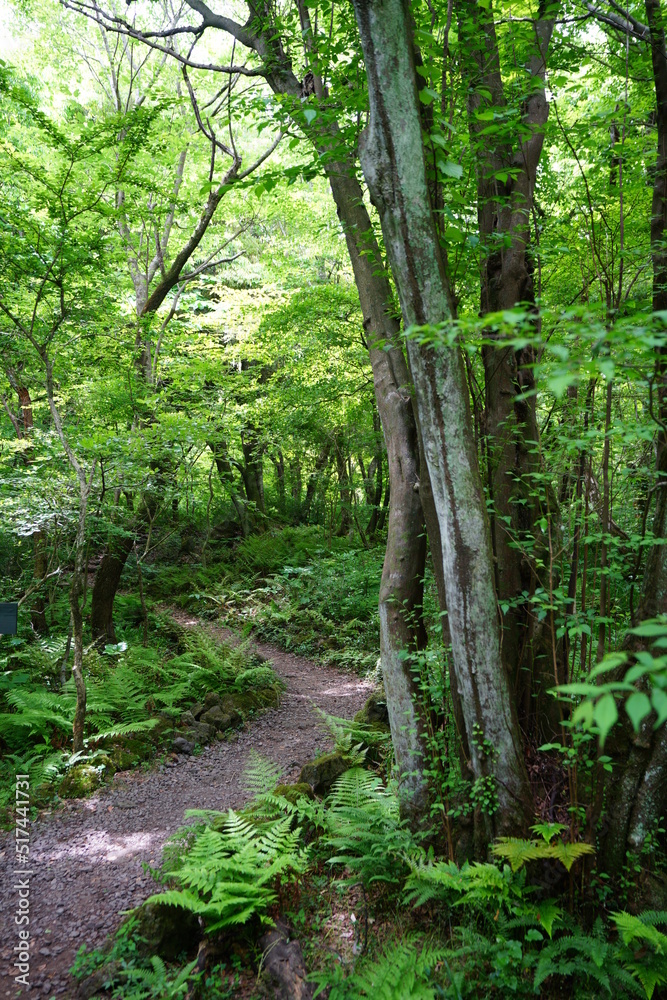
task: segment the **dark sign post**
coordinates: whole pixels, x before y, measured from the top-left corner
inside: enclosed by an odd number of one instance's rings
[[[17,632],[18,618],[18,603],[0,603],[0,635],[15,635]]]

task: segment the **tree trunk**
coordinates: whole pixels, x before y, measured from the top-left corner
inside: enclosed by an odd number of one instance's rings
[[[250,533],[250,526],[245,498],[238,492],[235,486],[233,468],[229,459],[226,442],[222,440],[209,440],[207,443],[213,455],[220,480],[223,487],[229,495],[238,517],[243,537],[247,537]]]
[[[70,465],[76,476],[79,489],[79,506],[77,528],[75,542],[75,561],[69,595],[72,631],[74,640],[74,661],[72,671],[76,692],[76,705],[73,726],[73,749],[75,753],[83,750],[83,738],[86,710],[86,688],[83,673],[83,611],[82,604],[87,508],[96,468],[96,459],[93,463],[89,478],[73,450],[64,432],[60,415],[55,404],[53,388],[53,366],[43,348],[40,353],[46,372],[45,384],[49,408],[55,428]]]
[[[343,440],[341,436],[337,436],[335,443],[335,453],[341,512],[340,524],[337,533],[338,537],[343,537],[349,532],[351,525],[351,486]]]
[[[109,543],[95,575],[92,592],[91,615],[91,629],[93,639],[105,640],[110,643],[117,643],[113,620],[113,607],[123,570],[134,543],[133,536],[124,536]]]
[[[493,580],[493,564],[488,521],[473,436],[463,358],[458,348],[430,347],[411,339],[408,347],[418,415],[441,536],[443,569],[452,640],[453,665],[461,698],[478,802],[496,798],[497,808],[484,813],[484,829],[477,838],[478,850],[495,834],[525,832],[533,812],[519,729],[513,712],[507,676],[501,665],[501,647]],[[450,315],[441,255],[428,195],[419,116],[409,10],[406,0],[354,0],[368,80],[371,119],[360,146],[360,159],[373,201],[378,209],[406,326],[443,323]]]
[[[270,455],[274,466],[276,478],[276,487],[278,498],[278,507],[280,514],[284,517],[286,508],[285,503],[286,499],[285,480],[285,464],[282,452],[279,448],[276,454]]]
[[[667,725],[654,732],[652,714],[642,723],[638,734],[634,734],[625,717],[615,736],[611,749],[616,762],[607,789],[606,811],[608,824],[602,843],[602,863],[610,873],[619,873],[624,863],[627,849],[638,853],[645,839],[667,808]],[[658,152],[653,185],[651,232],[653,271],[653,308],[655,312],[667,310],[667,250],[664,243],[667,226],[667,59],[664,24],[659,0],[645,0],[657,106]],[[663,540],[667,534],[667,359],[664,348],[657,348],[653,384],[654,404],[659,422],[656,462],[656,505],[653,526],[654,538]],[[636,617],[638,621],[667,614],[667,546],[658,543],[650,548],[644,578],[642,595]],[[635,636],[629,645],[630,651],[638,651],[641,647]]]
[[[539,737],[536,714],[529,709],[534,691],[554,684],[552,658],[536,647],[551,647],[550,639],[534,642],[535,620],[530,601],[521,600],[523,594],[533,594],[536,584],[535,553],[549,557],[545,541],[536,525],[542,516],[552,514],[538,496],[541,469],[533,365],[536,358],[530,345],[519,351],[498,342],[485,344],[482,351],[485,376],[485,428],[487,437],[488,485],[491,501],[491,533],[495,564],[498,601],[510,605],[503,618],[502,654],[514,687],[523,726]],[[487,106],[502,110],[506,106],[498,45],[492,8],[463,0],[459,4],[459,25],[465,57],[464,70],[468,83],[470,137],[478,150],[477,179],[478,226],[485,254],[482,265],[480,310],[482,315],[512,309],[523,303],[534,309],[533,262],[530,253],[530,218],[548,111],[545,88],[546,59],[554,25],[553,12],[535,22],[534,48],[526,64],[531,86],[524,100],[523,125],[528,128],[524,137],[484,141],[482,132],[487,123],[478,116]],[[557,664],[558,681],[565,680]],[[526,542],[523,552],[516,542]]]
[[[416,428],[412,407],[410,381],[403,352],[398,340],[399,324],[395,314],[391,288],[351,157],[340,157],[342,138],[336,125],[318,118],[305,130],[321,156],[345,236],[359,296],[373,374],[375,392],[387,449],[391,498],[387,546],[380,590],[381,658],[394,749],[401,779],[400,792],[402,812],[418,825],[425,815],[428,799],[427,783],[422,771],[425,751],[414,682],[403,651],[416,649],[423,641],[422,605],[425,552],[422,508],[416,488],[419,480],[419,460]],[[263,62],[267,81],[274,92],[302,100],[306,88],[296,77],[275,25],[267,21],[257,34],[228,20],[226,27],[241,44],[252,48]],[[322,80],[314,73],[313,84],[316,100],[324,98]],[[299,128],[305,128],[302,113],[294,118]],[[308,9],[302,6],[307,29]],[[384,506],[381,521],[387,513]]]
[[[250,513],[256,527],[263,531],[263,517],[265,510],[262,449],[257,431],[254,427],[250,427],[242,432],[241,439],[244,462],[242,473]]]
[[[315,467],[309,478],[303,505],[300,512],[299,520],[308,523],[310,515],[312,503],[323,472],[330,461],[331,441],[327,440],[322,447],[315,463]]]
[[[367,533],[369,540],[373,538],[377,529],[383,490],[383,455],[380,418],[375,408],[373,414],[373,423],[376,445],[375,454],[368,470],[368,474],[365,481],[367,500],[372,507],[372,511],[367,528]],[[373,476],[376,481],[373,483]]]
[[[390,481],[388,481],[386,485],[381,509],[379,515],[377,529],[380,533],[384,528],[388,512],[390,505]]]
[[[41,529],[32,533],[34,577],[35,581],[42,581],[47,574],[48,564],[45,532]],[[31,626],[38,635],[48,635],[48,625],[46,620],[45,605],[42,593],[38,589],[33,600],[31,610]]]

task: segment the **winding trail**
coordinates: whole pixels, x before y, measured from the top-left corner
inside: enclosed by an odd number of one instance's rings
[[[233,741],[212,743],[198,756],[180,756],[177,762],[144,773],[137,771],[116,775],[113,783],[88,799],[71,801],[51,814],[45,813],[31,825],[30,854],[30,988],[20,990],[14,982],[14,946],[19,942],[14,918],[18,903],[13,835],[2,834],[0,841],[0,998],[35,997],[74,999],[75,985],[68,972],[79,946],[85,942],[89,948],[100,946],[108,934],[116,929],[122,912],[136,906],[157,889],[154,880],[140,867],[142,862],[158,863],[165,840],[183,824],[185,810],[193,808],[225,809],[241,807],[248,797],[242,786],[242,776],[251,748],[281,766],[286,782],[296,781],[302,765],[333,744],[313,706],[335,715],[350,718],[363,704],[372,686],[367,681],[258,642],[253,647],[268,660],[287,686],[280,705],[252,721]],[[173,618],[186,628],[201,627],[224,642],[234,641],[232,633],[181,612],[173,612]]]

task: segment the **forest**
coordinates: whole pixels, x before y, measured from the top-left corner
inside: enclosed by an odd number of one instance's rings
[[[209,0],[1,0],[0,18],[0,611],[18,607],[18,624],[0,636],[0,990],[3,996],[119,1000],[540,998],[667,997],[667,6],[654,0]]]

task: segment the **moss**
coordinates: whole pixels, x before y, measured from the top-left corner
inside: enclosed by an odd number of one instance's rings
[[[293,784],[282,784],[277,786],[274,791],[275,795],[283,797],[288,801],[294,805],[300,797],[306,797],[310,799],[314,798],[314,793],[310,784],[303,782],[298,782]]]
[[[125,746],[117,746],[113,748],[111,756],[116,771],[125,771],[130,769],[135,762],[135,758],[131,751]]]
[[[329,791],[333,784],[349,767],[340,753],[332,753],[322,756],[303,767],[299,779],[299,783],[306,783],[311,786],[316,794],[323,795]]]
[[[133,915],[137,918],[136,933],[139,953],[147,955],[157,955],[168,961],[174,961],[183,953],[190,953],[196,946],[201,936],[201,929],[196,915],[180,907],[163,905],[156,903],[146,903],[135,911]]]
[[[56,783],[47,781],[41,783],[35,788],[31,790],[32,804],[40,808],[49,804],[56,794]]]
[[[389,730],[389,719],[385,696],[383,692],[373,692],[367,700],[363,707],[354,717],[354,721],[377,728],[384,727],[385,732]]]
[[[61,798],[79,798],[84,797],[96,789],[101,783],[100,772],[90,764],[80,764],[71,769],[63,778],[59,787],[59,794]]]

